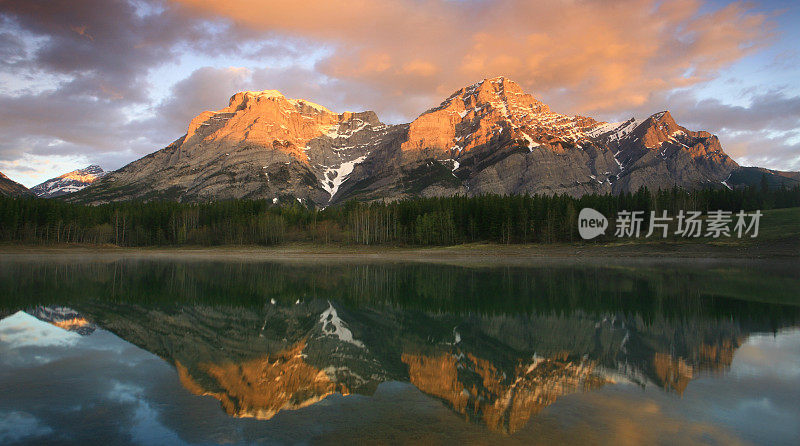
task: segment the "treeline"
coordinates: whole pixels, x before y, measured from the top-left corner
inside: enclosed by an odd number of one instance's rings
[[[680,189],[653,191],[642,189],[637,192],[619,195],[588,195],[578,198],[562,195],[550,196],[534,195],[421,198],[385,203],[367,203],[351,202],[321,210],[294,202],[278,206],[267,200],[233,200],[202,203],[150,202],[123,202],[92,206],[78,205],[50,199],[0,198],[0,242],[34,244],[111,244],[123,246],[200,245],[273,245],[288,242],[355,244],[447,245],[480,241],[502,243],[546,243],[578,240],[577,215],[581,208],[590,207],[611,218],[620,210],[666,211],[675,216],[679,210],[760,210],[800,206],[800,186],[789,189],[762,188],[726,189],[688,191]]]

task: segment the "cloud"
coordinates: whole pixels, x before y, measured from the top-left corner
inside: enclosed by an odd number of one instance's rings
[[[173,86],[167,98],[156,106],[152,118],[136,125],[144,129],[161,126],[164,131],[176,136],[184,132],[190,120],[200,113],[207,110],[217,110],[226,107],[229,99],[235,92],[247,90],[277,89],[289,98],[304,98],[330,108],[337,112],[349,111],[361,111],[368,107],[371,101],[378,101],[381,91],[367,88],[355,82],[328,77],[314,70],[294,65],[286,67],[257,67],[253,68],[239,67],[200,67]],[[395,113],[389,112],[380,117],[398,122],[405,118]]]
[[[38,156],[25,153],[19,158],[9,161],[0,161],[0,172],[7,173],[13,180],[29,187],[31,187],[42,182],[42,178],[48,179],[54,177],[54,172],[63,173],[74,170],[76,165],[83,167],[91,164],[84,156],[68,156],[56,155]]]
[[[169,112],[162,120],[168,122],[184,118],[193,104],[182,113],[174,109],[159,110],[160,101],[154,101],[151,74],[154,69],[169,64],[177,64],[185,54],[232,55],[248,52],[260,56],[293,54],[267,39],[264,35],[247,29],[232,27],[229,21],[198,16],[178,5],[157,0],[134,2],[121,0],[51,1],[4,1],[0,14],[0,79],[4,85],[0,92],[0,161],[11,177],[22,176],[26,185],[30,186],[62,172],[52,171],[53,166],[65,163],[34,166],[35,175],[18,164],[22,160],[41,160],[56,154],[64,159],[85,160],[114,168],[161,147],[179,136],[182,131],[148,118],[153,111]],[[177,89],[173,90],[196,103],[209,95],[210,81],[206,87],[191,93]],[[228,90],[221,100],[233,94]],[[69,170],[85,166],[73,165]]]
[[[724,150],[741,164],[748,166],[754,165],[780,170],[800,170],[800,108],[800,96],[793,96],[781,90],[774,90],[750,94],[746,105],[732,105],[715,98],[698,99],[690,90],[682,90],[665,96],[657,101],[666,104],[677,121],[686,127],[695,130],[706,130],[720,136]],[[642,114],[649,114],[645,110],[639,109]]]
[[[171,57],[171,47],[163,43],[175,41],[179,36],[199,32],[192,29],[192,23],[182,18],[174,8],[165,9],[161,13],[144,16],[139,15],[132,4],[122,1],[91,0],[76,2],[66,0],[42,1],[4,1],[2,14],[10,24],[28,34],[43,37],[43,41],[32,51],[30,65],[37,70],[75,77],[61,89],[75,95],[91,95],[98,98],[145,101],[146,82],[145,78],[148,68]]]
[[[177,135],[180,131],[184,131],[190,120],[203,111],[223,108],[233,93],[238,91],[252,89],[252,71],[242,67],[232,67],[224,68],[204,67],[194,71],[187,77],[174,85],[168,98],[156,107],[155,117],[148,125],[159,123],[163,126],[164,130]]]
[[[726,153],[735,158],[740,165],[764,167],[777,170],[800,171],[800,136],[800,132],[783,133],[776,136],[772,136],[763,132],[749,132],[743,134],[730,136],[723,141]]]
[[[560,401],[526,427],[525,433],[548,439],[554,444],[613,443],[627,445],[650,444],[668,441],[675,444],[701,444],[705,443],[734,445],[747,444],[739,438],[740,434],[721,423],[716,423],[706,420],[705,413],[688,415],[685,407],[676,406],[675,400],[660,391],[649,392],[623,385],[585,394],[559,406]]]
[[[421,96],[432,106],[456,89],[486,77],[504,74],[569,111],[587,113],[633,107],[643,104],[655,92],[693,85],[714,77],[718,71],[770,41],[772,25],[766,15],[749,11],[745,5],[736,2],[715,10],[707,10],[701,2],[692,0],[661,2],[654,0],[607,1],[603,0],[539,2],[512,0],[458,2],[438,0],[325,1],[265,2],[235,1],[222,3],[210,0],[177,0],[205,13],[228,17],[243,27],[317,39],[335,45],[335,52],[316,67],[325,75],[342,80],[352,80],[383,92],[379,111],[393,107],[411,118],[422,111],[417,108]]]
[[[0,32],[0,64],[5,68],[13,66],[14,62],[19,60],[24,57],[25,51],[23,42],[15,35],[9,32]]]
[[[763,93],[752,94],[747,105],[732,105],[715,98],[705,98],[699,101],[690,93],[684,91],[670,96],[664,101],[669,103],[671,109],[679,113],[682,119],[691,124],[718,131],[726,130],[735,131],[788,131],[800,128],[800,96],[791,96],[780,90],[774,90]]]

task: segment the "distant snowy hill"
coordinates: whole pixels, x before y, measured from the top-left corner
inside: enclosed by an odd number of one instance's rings
[[[91,165],[83,169],[76,170],[46,181],[33,187],[31,191],[41,198],[51,198],[60,196],[75,192],[83,189],[107,173],[99,165]]]

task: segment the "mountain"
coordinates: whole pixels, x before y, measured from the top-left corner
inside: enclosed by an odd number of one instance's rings
[[[662,189],[677,186],[688,188],[725,187],[727,178],[740,167],[724,152],[717,137],[705,131],[691,131],[677,124],[667,110],[641,121],[634,119],[620,123],[608,123],[581,116],[557,114],[506,77],[494,77],[461,89],[408,124],[385,125],[373,111],[336,113],[303,99],[290,99],[273,90],[235,93],[226,108],[201,113],[190,122],[186,134],[165,148],[140,159],[108,175],[68,199],[72,201],[94,203],[132,199],[168,199],[184,201],[236,198],[265,198],[278,202],[296,200],[322,207],[350,199],[377,200],[422,196],[538,193],[580,195],[591,193],[620,193],[634,191],[643,186]]]
[[[81,190],[88,186],[103,176],[107,173],[99,165],[91,165],[85,168],[76,170],[46,181],[31,188],[31,191],[39,197],[44,198],[51,198],[64,195]]]
[[[18,197],[22,197],[33,196],[32,192],[24,186],[10,179],[2,173],[0,171],[0,196]]]

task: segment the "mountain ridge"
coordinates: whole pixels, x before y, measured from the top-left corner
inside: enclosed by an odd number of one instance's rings
[[[367,201],[450,195],[509,194],[567,194],[572,196],[632,192],[643,186],[658,188],[733,187],[728,181],[739,166],[723,150],[717,137],[705,131],[692,131],[677,124],[667,110],[643,119],[613,124],[578,115],[570,116],[557,113],[502,75],[464,87],[408,124],[383,124],[373,111],[337,113],[305,99],[289,99],[276,90],[246,91],[232,95],[226,108],[200,113],[189,123],[186,134],[166,147],[129,164],[65,199],[92,204],[129,199],[195,201],[240,198],[271,199],[274,203],[294,201],[322,207],[352,199]]]
[[[12,180],[5,175],[0,171],[0,196],[15,197],[30,197],[34,195],[28,188],[21,184]]]

